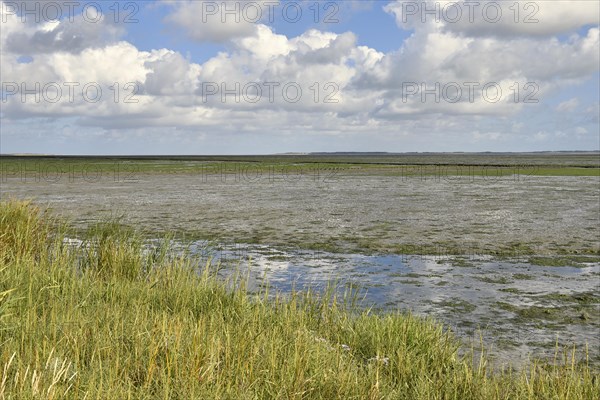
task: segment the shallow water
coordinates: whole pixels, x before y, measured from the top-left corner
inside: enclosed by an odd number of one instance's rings
[[[308,174],[276,180],[267,177],[245,178],[235,175],[220,176],[192,175],[141,175],[134,180],[115,180],[108,176],[93,182],[62,179],[49,182],[4,177],[1,190],[2,197],[34,198],[83,225],[100,218],[123,214],[126,222],[155,231],[177,230],[201,237],[239,243],[256,243],[304,248],[317,245],[324,250],[335,249],[361,253],[365,250],[403,254],[401,246],[415,246],[472,249],[484,255],[494,250],[526,246],[540,253],[600,249],[598,177],[546,177],[508,176],[491,179],[482,177],[448,179],[344,175],[343,171],[338,174],[316,179]]]

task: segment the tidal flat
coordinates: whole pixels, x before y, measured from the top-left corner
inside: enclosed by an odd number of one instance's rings
[[[458,155],[428,156],[303,156],[154,159],[2,158],[2,198],[31,199],[69,220],[82,231],[97,221],[119,217],[123,224],[142,229],[149,240],[173,231],[179,244],[221,265],[223,277],[238,269],[249,271],[255,290],[268,285],[285,293],[294,288],[322,288],[330,283],[357,288],[365,306],[381,311],[405,310],[436,318],[470,344],[483,339],[497,363],[523,364],[529,356],[551,358],[557,346],[589,347],[590,362],[600,365],[600,231],[598,155]]]

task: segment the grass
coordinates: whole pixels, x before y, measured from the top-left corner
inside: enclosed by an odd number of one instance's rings
[[[0,208],[0,398],[95,399],[158,398],[171,399],[597,399],[600,395],[599,372],[578,359],[575,351],[558,351],[553,363],[532,362],[521,370],[492,371],[485,357],[459,356],[460,342],[449,332],[434,321],[407,314],[376,314],[351,306],[352,296],[303,292],[282,296],[268,291],[249,294],[242,276],[226,283],[217,277],[209,264],[201,268],[192,256],[170,251],[168,240],[152,250],[144,246],[137,232],[113,222],[92,226],[80,247],[63,243],[68,227],[28,202],[1,202]]]
[[[596,154],[529,155],[521,154],[488,156],[474,154],[468,155],[462,154],[377,156],[359,155],[341,157],[332,155],[256,156],[124,157],[0,156],[0,171],[3,179],[11,178],[29,182],[42,181],[94,182],[112,180],[118,182],[136,181],[146,174],[193,174],[209,182],[258,182],[287,181],[291,184],[298,180],[311,180],[317,182],[331,182],[347,176],[370,175],[395,176],[407,181],[425,180],[430,181],[465,183],[472,181],[525,180],[532,176],[600,176],[600,163]]]

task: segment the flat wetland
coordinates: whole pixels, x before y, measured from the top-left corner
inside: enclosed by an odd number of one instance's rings
[[[285,293],[295,289],[323,288],[332,281],[341,288],[354,287],[362,299],[362,304],[383,313],[389,310],[410,310],[419,315],[432,316],[476,348],[481,338],[498,364],[521,365],[530,356],[552,358],[556,346],[588,347],[590,363],[600,365],[600,158],[596,153],[523,154],[372,154],[181,157],[2,157],[1,199],[31,199],[69,220],[81,230],[100,220],[119,217],[123,223],[143,230],[148,241],[172,232],[180,245],[220,265],[223,277],[240,270],[249,273],[251,290],[269,286]]]

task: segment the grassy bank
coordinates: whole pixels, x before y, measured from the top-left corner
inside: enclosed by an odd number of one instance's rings
[[[484,360],[458,356],[459,342],[435,322],[406,314],[376,315],[356,309],[350,313],[343,297],[306,293],[269,297],[268,293],[248,294],[241,279],[229,284],[218,279],[208,266],[199,272],[192,256],[179,256],[169,251],[168,241],[154,250],[145,249],[139,233],[110,223],[91,227],[83,246],[67,246],[63,241],[67,226],[26,202],[7,202],[0,206],[0,398],[49,398],[124,399],[128,398],[203,399],[385,399],[597,399],[600,395],[600,377],[584,363],[576,363],[574,353],[560,353],[553,364],[534,363],[520,371],[491,372]]]

